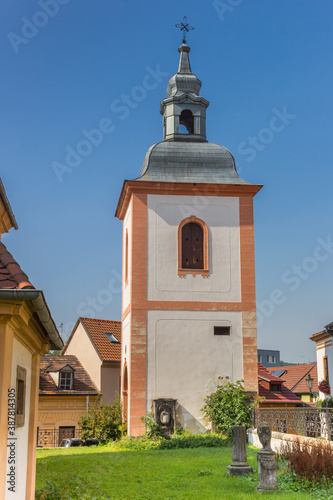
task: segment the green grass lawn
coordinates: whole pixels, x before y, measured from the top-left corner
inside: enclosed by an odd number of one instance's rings
[[[62,498],[80,499],[161,499],[165,500],[172,499],[227,499],[238,500],[263,496],[273,499],[314,499],[306,492],[276,492],[260,493],[253,491],[259,482],[257,474],[251,477],[235,477],[226,475],[226,467],[231,463],[231,447],[161,450],[115,451],[107,447],[95,447],[93,448],[77,448],[46,450],[37,450],[37,468],[36,489],[45,486],[47,481],[51,481],[64,490]],[[248,462],[257,471],[256,449],[248,447]]]

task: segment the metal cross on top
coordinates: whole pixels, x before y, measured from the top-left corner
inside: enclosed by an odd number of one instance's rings
[[[181,23],[174,25],[178,28],[183,32],[183,43],[186,43],[186,33],[191,30],[194,30],[194,27],[190,26],[188,22],[187,23],[187,18],[186,15],[183,19],[183,20]]]

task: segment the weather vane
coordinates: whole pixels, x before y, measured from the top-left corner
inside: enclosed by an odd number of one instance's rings
[[[183,32],[183,43],[186,43],[186,33],[190,31],[190,30],[194,30],[194,27],[190,26],[188,22],[187,23],[187,19],[186,15],[183,19],[183,20],[181,23],[174,25],[178,28]]]

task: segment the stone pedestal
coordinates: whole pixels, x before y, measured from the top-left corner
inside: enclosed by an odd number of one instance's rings
[[[233,439],[232,454],[232,463],[227,468],[228,474],[237,475],[244,475],[248,474],[253,473],[253,468],[249,466],[247,462],[246,445],[246,426],[232,426]]]
[[[257,432],[261,443],[263,447],[262,449],[258,451],[257,458],[258,462],[259,484],[256,490],[259,491],[263,491],[274,490],[278,489],[277,479],[276,472],[276,459],[275,454],[272,450],[270,446],[271,435],[271,431],[269,427],[265,422],[259,425]]]
[[[275,490],[278,489],[277,479],[276,474],[276,459],[274,451],[259,450],[257,457],[258,462],[259,484],[256,490],[259,491]]]

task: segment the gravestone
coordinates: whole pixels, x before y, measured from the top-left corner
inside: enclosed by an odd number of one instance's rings
[[[257,429],[257,433],[260,441],[263,447],[262,449],[258,451],[257,458],[258,462],[259,484],[256,489],[258,491],[277,490],[278,488],[276,473],[276,459],[275,454],[270,445],[271,437],[271,431],[269,426],[265,423],[261,423]]]
[[[233,441],[232,450],[232,463],[227,468],[228,474],[237,475],[244,475],[248,474],[253,473],[253,468],[249,466],[247,462],[246,445],[246,426],[232,426]]]

